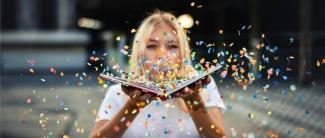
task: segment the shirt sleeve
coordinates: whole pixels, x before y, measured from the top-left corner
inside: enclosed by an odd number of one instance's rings
[[[211,81],[203,90],[201,94],[203,100],[206,108],[211,107],[217,107],[221,109],[222,111],[226,110],[226,107],[224,103],[222,98],[221,97],[216,84],[213,78],[211,76]]]
[[[101,104],[96,118],[95,121],[104,120],[108,120],[112,119],[115,114],[120,110],[122,101],[123,101],[123,94],[125,94],[121,92],[120,85],[114,85],[110,87],[106,93],[104,99],[103,99]]]

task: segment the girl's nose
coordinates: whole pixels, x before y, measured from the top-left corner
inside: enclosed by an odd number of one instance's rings
[[[167,48],[166,50],[165,46],[162,46],[158,48],[158,50],[157,54],[159,58],[167,56]]]

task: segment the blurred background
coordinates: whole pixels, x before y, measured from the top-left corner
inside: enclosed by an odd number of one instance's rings
[[[227,134],[231,137],[303,137],[323,137],[325,133],[324,120],[325,110],[324,106],[325,78],[325,16],[325,2],[321,0],[300,0],[294,1],[272,0],[215,0],[195,1],[180,0],[176,1],[168,0],[143,0],[139,1],[125,0],[114,1],[100,0],[1,0],[1,137],[88,137],[100,104],[105,93],[110,85],[97,78],[98,73],[109,70],[110,66],[118,65],[122,68],[127,67],[130,50],[126,46],[130,46],[137,28],[140,24],[141,20],[157,9],[174,13],[182,24],[187,28],[192,50],[196,52],[197,61],[203,58],[210,61],[216,59],[227,68],[224,53],[238,53],[243,47],[257,56],[257,63],[263,63],[263,70],[256,66],[248,66],[248,70],[257,74],[257,79],[251,85],[244,89],[229,75],[225,77],[213,76],[217,81],[220,92],[228,109],[224,113],[224,117]],[[268,79],[270,67],[281,74]],[[256,48],[262,44],[266,46],[264,51]],[[203,46],[210,44],[214,46],[213,50]]]

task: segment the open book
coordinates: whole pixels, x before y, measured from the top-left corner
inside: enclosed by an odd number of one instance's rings
[[[210,68],[196,76],[188,80],[178,83],[174,84],[172,88],[166,88],[162,89],[151,84],[142,83],[134,82],[129,80],[123,79],[110,75],[100,74],[99,77],[105,80],[106,80],[117,83],[122,83],[120,84],[131,86],[140,89],[145,92],[149,92],[153,93],[157,95],[163,95],[167,97],[167,96],[171,95],[181,89],[197,81],[218,70],[222,67],[221,65],[217,64],[217,65]]]

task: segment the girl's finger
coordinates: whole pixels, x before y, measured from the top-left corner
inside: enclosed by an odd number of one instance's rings
[[[141,95],[140,99],[143,101],[147,101],[147,100],[151,101],[152,95],[148,93],[144,93],[146,94]]]
[[[194,93],[194,90],[188,87],[186,87],[183,89],[183,93],[187,95],[190,95]]]
[[[128,95],[132,98],[130,99],[134,99],[140,96],[142,92],[138,90],[134,90]]]
[[[179,93],[173,98],[183,98],[187,97],[187,94],[183,93]]]
[[[206,85],[210,83],[211,81],[211,80],[210,76],[207,76],[201,79],[202,82],[202,85]]]
[[[195,88],[193,89],[197,89],[196,90],[202,87],[203,83],[202,85],[202,81],[198,80],[200,81],[196,81],[195,84]]]

